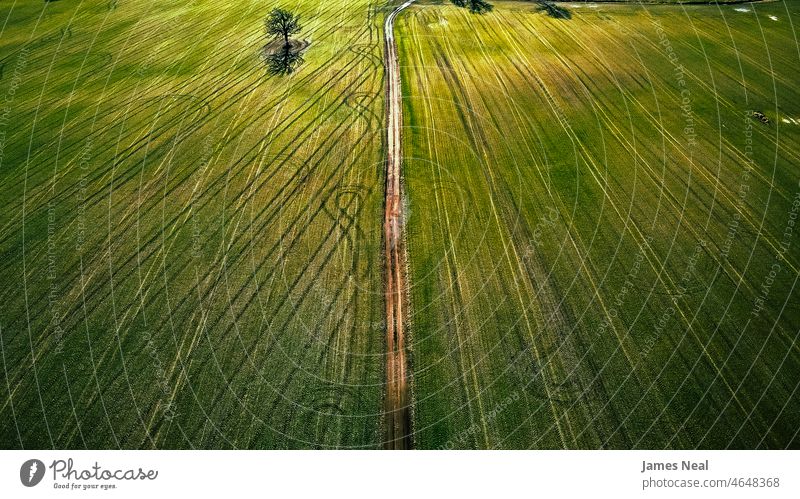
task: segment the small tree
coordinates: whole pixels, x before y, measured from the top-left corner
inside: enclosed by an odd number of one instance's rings
[[[265,22],[266,30],[268,35],[277,36],[282,36],[284,39],[284,46],[289,47],[289,37],[294,34],[298,33],[301,29],[299,22],[299,17],[288,11],[280,8],[275,8],[269,14]]]

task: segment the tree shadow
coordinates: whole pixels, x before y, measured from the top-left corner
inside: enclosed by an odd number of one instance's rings
[[[558,19],[571,19],[571,12],[566,8],[545,0],[540,0],[537,10],[544,12],[549,16]]]
[[[471,13],[476,14],[483,14],[489,12],[494,9],[492,5],[484,0],[451,0],[456,6],[468,8]]]
[[[272,53],[265,53],[265,60],[269,76],[280,76],[293,74],[304,61],[302,54],[302,50],[297,50],[297,48],[290,45],[286,45]]]

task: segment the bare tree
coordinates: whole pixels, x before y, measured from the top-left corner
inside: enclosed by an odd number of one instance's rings
[[[277,36],[282,36],[284,39],[284,46],[288,47],[290,36],[299,32],[301,29],[299,22],[299,16],[294,14],[289,11],[279,8],[275,8],[269,14],[265,22],[266,31],[268,35]]]

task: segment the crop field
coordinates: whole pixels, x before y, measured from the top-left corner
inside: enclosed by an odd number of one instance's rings
[[[549,13],[525,2],[494,2],[494,11],[476,16],[447,3],[423,1],[405,11],[397,26],[404,95],[404,134],[415,443],[426,448],[789,448],[800,447],[800,372],[797,211],[800,206],[800,86],[800,53],[791,20],[800,13],[800,2],[715,6],[658,6],[562,3]],[[768,125],[752,116],[753,111],[765,114]]]
[[[381,267],[383,86],[381,5],[374,1],[290,2],[303,21],[302,37],[310,43],[300,69],[290,76],[270,77],[263,62],[264,19],[274,3],[260,1],[66,0],[50,2],[19,0],[0,5],[1,165],[0,283],[0,346],[3,381],[0,390],[0,448],[216,448],[379,447],[384,355]]]
[[[800,50],[792,21],[800,16],[800,0],[732,5],[664,5],[498,1],[482,15],[441,0],[419,0],[403,10],[399,1],[10,0],[0,5],[0,416],[0,448],[268,448],[380,448],[392,443],[420,448],[800,448],[800,324],[798,215],[800,207]],[[278,5],[301,15],[301,63],[288,74],[274,74],[264,19]],[[394,41],[384,39],[394,17]]]

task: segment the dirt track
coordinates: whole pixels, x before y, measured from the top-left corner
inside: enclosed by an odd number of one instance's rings
[[[401,172],[402,160],[401,136],[402,124],[402,96],[397,51],[393,30],[395,17],[416,0],[409,0],[390,13],[385,22],[385,57],[387,102],[387,146],[384,231],[386,325],[387,345],[384,447],[388,449],[408,449],[412,448],[411,416],[404,328],[407,315],[406,303],[407,299],[406,258],[403,231],[402,176]]]

